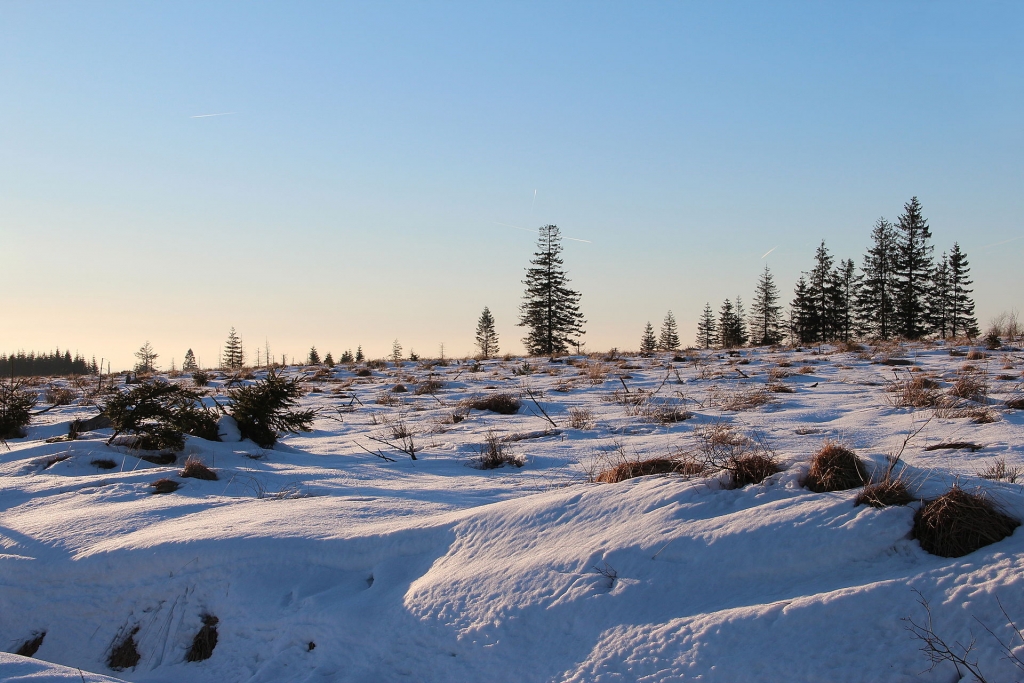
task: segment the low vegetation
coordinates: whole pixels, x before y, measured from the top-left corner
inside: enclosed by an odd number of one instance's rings
[[[982,493],[970,493],[957,485],[941,496],[925,503],[915,515],[913,533],[927,552],[943,557],[961,557],[1009,536],[1020,523],[1002,512]]]

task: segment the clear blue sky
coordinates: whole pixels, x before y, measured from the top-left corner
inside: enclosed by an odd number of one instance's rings
[[[1024,239],[1024,3],[863,2],[851,3],[346,3],[6,2],[0,12],[0,350],[70,347],[127,367],[140,344],[150,339],[166,366],[190,348],[211,364],[232,325],[252,348],[268,341],[275,355],[363,347],[373,356],[385,355],[394,339],[421,354],[470,354],[476,318],[486,304],[497,318],[502,350],[519,351],[524,330],[515,326],[524,269],[535,246],[530,234],[498,223],[534,228],[549,222],[590,243],[566,241],[565,259],[588,321],[588,348],[636,347],[644,323],[674,311],[688,342],[703,304],[740,294],[749,302],[758,273],[768,262],[786,298],[822,238],[837,257],[861,259],[875,218],[895,218],[911,195],[920,197],[939,252],[958,240],[972,261],[981,320],[1021,304]]]

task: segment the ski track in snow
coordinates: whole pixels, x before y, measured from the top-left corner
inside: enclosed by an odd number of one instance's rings
[[[38,631],[47,632],[35,660],[0,653],[0,681],[280,682],[285,681],[955,681],[952,665],[931,669],[902,618],[923,619],[916,589],[932,604],[936,630],[950,642],[977,639],[977,654],[989,680],[1009,680],[1019,674],[976,618],[1011,642],[997,598],[1020,627],[1024,624],[1022,532],[960,559],[930,556],[909,536],[916,507],[855,508],[856,491],[816,494],[800,486],[810,457],[828,437],[844,440],[874,469],[933,411],[893,407],[887,400],[885,381],[910,372],[826,347],[824,353],[744,349],[741,357],[702,351],[703,362],[672,362],[670,358],[531,360],[532,374],[514,374],[523,359],[485,361],[477,373],[464,361],[431,368],[408,362],[361,379],[346,367],[314,380],[312,368],[289,368],[309,390],[302,407],[322,407],[313,432],[287,436],[271,451],[248,442],[220,443],[189,437],[176,466],[155,466],[105,442],[110,430],[87,433],[75,442],[44,443],[66,432],[71,419],[95,415],[92,406],[72,405],[49,411],[0,454],[0,649],[12,651]],[[1024,465],[1024,412],[1003,409],[1000,402],[1019,390],[1022,354],[997,351],[984,360],[966,361],[939,345],[909,345],[901,352],[945,388],[967,362],[988,373],[993,424],[935,416],[905,450],[906,475],[919,499],[938,496],[955,480],[968,489],[981,487],[1011,515],[1024,520],[1022,486],[976,476],[999,458]],[[787,467],[761,484],[729,491],[722,476],[688,479],[677,475],[644,477],[617,484],[589,484],[587,475],[626,456],[663,456],[695,447],[694,426],[715,422],[767,439]],[[473,410],[463,422],[444,424],[462,398],[530,387],[561,431],[542,436],[550,426],[527,396],[513,417]],[[611,398],[626,387],[687,407],[693,419],[668,425],[645,421]],[[722,411],[722,398],[761,386],[781,360],[792,364],[782,382],[796,390],[750,411]],[[485,471],[469,466],[489,432],[532,436],[509,444],[526,465]],[[384,431],[383,416],[403,415],[421,449],[417,461],[365,438]],[[186,664],[185,655],[206,613],[218,616],[219,639],[210,660]],[[105,663],[116,634],[135,627],[140,663],[115,673]],[[397,394],[402,405],[378,405],[377,398],[400,382],[412,389],[429,375],[445,384],[435,395]],[[195,455],[219,472],[218,482],[176,478],[185,456]],[[585,431],[569,428],[568,408],[590,407],[595,425]],[[923,451],[925,445],[954,440],[978,442],[981,451]],[[149,482],[169,475],[183,484],[175,493],[152,496]],[[118,467],[104,472],[89,464],[95,458],[112,458]],[[388,463],[358,448],[357,443],[396,459]],[[224,377],[211,383],[210,392],[224,394]],[[47,457],[71,455],[44,470]]]

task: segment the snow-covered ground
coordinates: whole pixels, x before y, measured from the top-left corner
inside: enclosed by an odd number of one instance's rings
[[[917,429],[904,451],[905,474],[917,498],[936,497],[957,480],[966,489],[982,488],[1012,516],[1024,520],[1022,485],[978,476],[995,462],[1024,466],[1024,413],[1002,406],[1019,389],[1024,356],[1009,351],[970,361],[938,344],[861,351],[744,349],[739,356],[690,351],[686,360],[658,357],[542,359],[391,365],[360,378],[350,366],[316,377],[312,368],[289,368],[309,390],[301,405],[321,408],[313,432],[286,436],[275,449],[190,438],[176,465],[156,466],[105,442],[111,431],[88,432],[75,441],[46,443],[97,409],[76,403],[39,416],[26,437],[0,447],[0,649],[11,651],[45,631],[36,659],[0,654],[0,680],[250,681],[954,681],[957,673],[948,663],[931,670],[903,618],[923,619],[922,596],[932,606],[935,630],[949,642],[977,640],[975,652],[989,681],[1021,678],[985,625],[1011,646],[1020,646],[1000,609],[1024,626],[1024,531],[956,560],[929,555],[909,536],[917,504],[879,509],[853,505],[858,491],[816,494],[801,486],[810,457],[828,439],[841,439],[876,469]],[[663,457],[696,450],[695,429],[718,423],[770,445],[787,468],[761,484],[729,490],[725,477],[647,476],[615,484],[591,483],[596,472],[630,458]],[[972,403],[952,412],[893,407],[886,382],[919,371],[944,391],[968,363],[988,379],[988,409]],[[482,470],[472,466],[489,433],[502,438],[524,466]],[[516,415],[461,409],[464,398],[505,391],[524,396]],[[218,639],[211,658],[201,662],[184,661],[204,615],[217,616]],[[137,627],[138,665],[115,673],[106,664],[114,643]],[[417,460],[369,438],[389,439],[400,420],[413,435]],[[176,476],[186,456],[198,456],[219,474],[217,482]],[[769,382],[793,388],[763,405],[741,405]],[[664,424],[653,417],[659,407],[685,407],[693,418]],[[153,495],[151,481],[172,476],[183,486],[173,493]],[[953,441],[978,443],[981,450],[924,450],[927,445]],[[655,397],[637,408],[628,398],[643,389]],[[442,383],[433,393],[415,393],[429,379]],[[211,382],[210,394],[224,394],[224,378]],[[93,466],[96,459],[115,460],[113,470]],[[879,364],[896,356],[914,365]]]

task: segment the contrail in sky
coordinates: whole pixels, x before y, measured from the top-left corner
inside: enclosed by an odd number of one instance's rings
[[[523,228],[522,227],[495,221],[495,224],[504,226],[533,233],[538,235],[538,231],[533,229]],[[588,243],[593,243],[589,240],[570,237],[564,237],[564,239],[581,242]]]
[[[1024,239],[1024,236],[1017,236],[1019,237],[1012,238],[1008,240],[1003,241],[979,247],[983,249],[990,247],[997,246],[1005,244],[1022,239]]]
[[[199,115],[195,115],[188,117],[194,119],[198,118],[215,117],[220,116],[231,115],[236,112],[224,112],[222,113],[205,114]]]
[[[768,255],[778,248],[778,245],[771,249],[763,255],[762,255],[761,259],[763,259]]]

